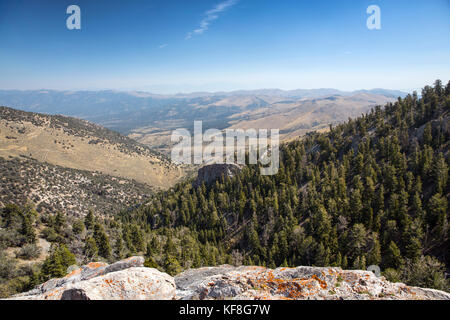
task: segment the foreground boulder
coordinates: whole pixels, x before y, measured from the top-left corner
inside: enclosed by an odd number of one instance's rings
[[[73,271],[64,278],[56,279],[52,279],[30,291],[13,297],[13,299],[34,300],[167,300],[175,298],[175,286],[174,279],[168,275],[152,268],[147,268],[143,267],[144,259],[141,257],[132,257],[109,265],[104,263],[91,263]]]
[[[407,286],[401,283],[391,283],[383,277],[377,277],[374,273],[367,271],[345,271],[339,268],[300,267],[294,268],[280,268],[273,270],[261,267],[243,267],[221,266],[216,267],[187,270],[175,278],[178,299],[208,299],[263,300],[303,300],[307,299],[318,300],[450,300],[450,294],[442,291]]]
[[[143,267],[144,259],[140,257],[132,257],[109,265],[105,263],[91,263],[73,271],[64,278],[52,279],[28,292],[14,296],[12,299],[34,300],[169,300],[173,299],[192,300],[223,300],[227,299],[242,300],[303,300],[307,299],[322,300],[450,300],[450,294],[442,291],[407,286],[401,283],[392,283],[368,271],[347,271],[337,268],[304,267],[269,269],[262,267],[235,267],[227,265],[186,270],[174,278],[155,269]]]

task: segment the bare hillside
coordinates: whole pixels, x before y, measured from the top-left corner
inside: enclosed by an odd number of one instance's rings
[[[85,170],[128,179],[133,179],[141,183],[160,188],[166,188],[171,186],[183,176],[182,170],[171,164],[169,160],[146,147],[129,138],[95,124],[79,119],[62,116],[53,116],[21,111],[5,107],[0,107],[0,156],[7,157],[27,156],[42,162],[73,169]]]

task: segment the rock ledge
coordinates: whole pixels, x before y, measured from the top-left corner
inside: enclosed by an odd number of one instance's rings
[[[155,269],[143,267],[144,259],[140,257],[132,257],[109,265],[98,262],[90,263],[73,271],[64,278],[52,279],[28,292],[14,296],[10,299],[31,300],[171,300],[175,299],[190,300],[220,300],[224,299],[245,300],[410,300],[450,300],[450,294],[442,291],[408,286],[401,283],[391,283],[383,277],[377,277],[372,272],[355,270],[348,271],[337,268],[304,267],[271,269],[249,266],[235,267],[227,265],[186,270],[174,278]]]
[[[64,278],[52,279],[38,286],[31,291],[14,296],[12,299],[23,300],[169,300],[175,298],[175,286],[174,279],[170,276],[155,269],[143,267],[144,259],[141,257],[132,257],[109,265],[105,263],[97,262],[91,263],[73,271]]]

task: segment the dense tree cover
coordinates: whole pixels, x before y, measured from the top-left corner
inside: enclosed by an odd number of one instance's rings
[[[149,202],[136,209],[123,211],[114,218],[101,216],[90,210],[82,220],[59,212],[55,214],[39,214],[30,206],[20,207],[9,205],[0,210],[0,295],[5,296],[24,290],[51,277],[62,276],[72,264],[100,260],[111,262],[136,254],[146,255],[145,265],[175,274],[187,268],[225,264],[263,265],[270,267],[307,265],[318,266],[338,266],[349,269],[365,269],[370,265],[378,265],[390,280],[426,287],[449,290],[444,274],[449,265],[449,149],[450,83],[444,87],[439,80],[432,86],[424,87],[420,99],[416,93],[382,107],[377,107],[367,114],[330,129],[328,133],[312,133],[303,138],[281,146],[280,170],[275,176],[260,176],[258,166],[249,165],[232,178],[224,177],[208,186],[193,187],[192,180],[178,184],[171,190],[155,194]],[[36,259],[36,242],[40,237],[52,244],[46,259],[22,267],[18,262],[22,259]],[[6,253],[6,248],[19,248],[15,259]]]
[[[102,261],[111,262],[135,255],[143,255],[147,256],[146,266],[158,268],[174,275],[186,268],[207,265],[212,265],[228,262],[223,259],[224,251],[211,244],[201,244],[189,229],[180,227],[173,230],[169,228],[162,228],[158,230],[152,230],[148,227],[139,225],[134,222],[123,222],[109,217],[103,218],[98,216],[91,209],[82,220],[59,212],[55,214],[39,213],[30,204],[22,207],[15,205],[8,205],[0,209],[0,299],[32,288],[37,284],[47,281],[48,279],[65,276],[74,265],[79,265],[93,261]],[[50,247],[42,254],[46,243]]]
[[[190,182],[179,184],[170,191],[156,195],[149,204],[120,217],[123,222],[132,222],[153,233],[164,230],[168,240],[150,245],[147,254],[151,265],[155,263],[166,270],[177,264],[193,266],[241,261],[246,264],[266,265],[270,267],[304,265],[327,266],[340,266],[344,268],[364,269],[370,265],[379,265],[391,279],[405,280],[409,283],[445,289],[444,268],[450,266],[449,255],[448,198],[450,184],[448,180],[449,149],[450,83],[445,86],[438,80],[433,87],[425,86],[420,97],[415,93],[383,107],[377,107],[367,114],[330,129],[328,133],[313,133],[282,147],[279,174],[272,176],[260,176],[257,166],[248,166],[232,179],[224,177],[213,185],[194,188]],[[153,248],[164,247],[165,259],[158,259],[160,252],[153,253]],[[218,249],[214,255],[203,252],[204,245]],[[193,241],[188,241],[176,234],[183,229]],[[177,250],[171,247],[175,237],[178,241]],[[429,270],[421,273],[416,270]]]

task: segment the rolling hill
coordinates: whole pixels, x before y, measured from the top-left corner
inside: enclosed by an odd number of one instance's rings
[[[11,203],[22,205],[31,204],[41,214],[49,213],[64,212],[67,216],[78,217],[85,215],[89,210],[93,210],[98,216],[109,216],[144,202],[155,192],[156,188],[130,179],[114,177],[96,172],[67,168],[38,161],[24,156],[4,158],[0,156],[0,203],[0,207]]]
[[[382,95],[363,92],[350,95],[335,95],[316,98],[300,98],[268,95],[233,95],[204,97],[199,100],[190,102],[184,109],[170,108],[164,117],[160,118],[149,126],[139,127],[131,130],[130,137],[163,153],[168,154],[172,145],[170,138],[171,130],[182,127],[192,130],[193,120],[203,120],[203,130],[213,127],[222,130],[227,128],[238,129],[280,129],[280,139],[285,140],[291,140],[312,131],[327,131],[330,124],[334,125],[359,116],[365,113],[375,106],[395,101],[396,99]]]
[[[185,175],[183,170],[172,164],[163,156],[125,136],[84,120],[62,116],[54,116],[22,111],[0,106],[0,161],[1,165],[0,176],[0,204],[16,203],[22,205],[31,202],[39,212],[53,212],[62,211],[69,215],[78,216],[84,215],[89,209],[93,209],[99,215],[109,215],[146,201],[153,192],[170,187]]]
[[[327,129],[330,123],[336,124],[366,112],[376,105],[392,102],[405,93],[398,91],[379,89],[346,92],[333,89],[297,90],[285,91],[277,89],[264,89],[248,91],[218,92],[210,93],[204,92],[170,95],[159,95],[143,92],[91,91],[54,91],[50,90],[28,91],[14,91],[0,90],[0,104],[8,105],[22,110],[55,114],[59,113],[88,120],[122,133],[160,152],[168,154],[171,146],[170,137],[172,130],[179,128],[191,129],[195,120],[202,120],[204,129],[215,128],[222,130],[226,128],[279,128],[283,139],[290,139],[304,134],[310,131]]]
[[[163,188],[168,187],[183,175],[181,170],[170,163],[168,159],[131,139],[120,134],[84,120],[62,116],[54,116],[21,111],[5,107],[0,107],[0,156],[7,158],[11,156],[15,157],[23,155],[40,161],[63,167],[102,173],[113,176],[130,179],[156,187]]]

